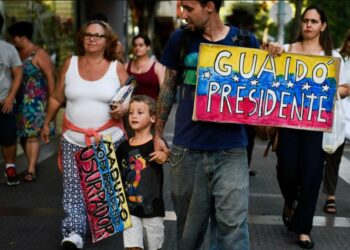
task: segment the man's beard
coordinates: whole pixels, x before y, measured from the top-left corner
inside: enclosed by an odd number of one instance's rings
[[[192,29],[190,29],[187,24],[185,27],[185,29],[191,30],[189,31],[193,32],[193,34],[199,35],[203,34],[204,29],[193,25],[192,27],[195,27]]]

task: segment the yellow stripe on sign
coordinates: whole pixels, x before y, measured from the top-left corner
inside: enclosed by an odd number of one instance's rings
[[[213,68],[220,73],[225,72],[228,74],[233,71],[245,76],[260,76],[262,72],[267,71],[272,73],[276,76],[285,76],[290,74],[294,74],[297,80],[301,80],[305,78],[313,78],[317,84],[317,82],[321,82],[326,78],[338,78],[340,61],[340,58],[336,58],[328,56],[319,56],[284,53],[278,57],[273,57],[264,50],[231,46],[217,45],[201,43],[199,53],[198,67]]]

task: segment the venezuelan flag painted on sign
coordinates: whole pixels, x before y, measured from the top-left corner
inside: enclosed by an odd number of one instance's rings
[[[194,120],[228,123],[239,123],[246,124],[276,126],[303,129],[328,131],[332,129],[333,115],[333,109],[335,98],[339,72],[340,59],[326,56],[311,56],[296,54],[283,53],[282,56],[273,58],[266,51],[241,47],[206,44],[201,44],[198,59],[195,105],[193,116]]]

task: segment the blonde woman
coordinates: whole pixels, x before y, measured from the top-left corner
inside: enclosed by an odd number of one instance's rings
[[[120,105],[111,111],[109,104],[117,91],[126,80],[128,76],[122,64],[116,60],[116,51],[117,39],[109,25],[103,21],[93,20],[84,25],[79,32],[77,41],[78,55],[70,57],[64,62],[54,94],[50,99],[48,111],[42,132],[42,137],[45,142],[49,142],[49,129],[48,125],[62,104],[66,101],[66,111],[63,123],[61,145],[63,173],[63,206],[65,214],[62,224],[62,247],[67,248],[71,247],[79,249],[83,248],[87,224],[87,220],[77,167],[74,157],[74,153],[87,145],[85,137],[91,129],[100,134],[111,134],[115,147],[125,140],[122,118],[128,108]]]

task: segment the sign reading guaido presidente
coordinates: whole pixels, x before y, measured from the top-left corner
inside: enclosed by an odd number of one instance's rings
[[[339,73],[340,59],[326,56],[315,56],[285,53],[278,57],[273,57],[263,50],[230,46],[206,44],[200,44],[197,72],[197,80],[193,120],[227,123],[235,123],[274,126],[326,131],[331,131],[333,120],[333,110]]]

